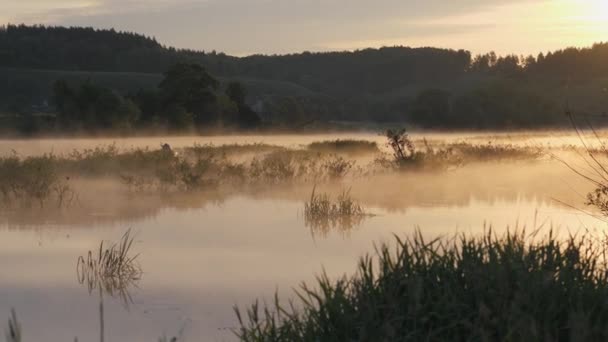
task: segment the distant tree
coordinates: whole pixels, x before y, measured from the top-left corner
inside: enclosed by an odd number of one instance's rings
[[[159,86],[164,107],[168,108],[176,106],[180,106],[193,115],[195,123],[199,125],[207,124],[217,120],[217,113],[213,113],[213,106],[216,100],[215,90],[219,87],[219,82],[214,78],[201,66],[197,64],[189,64],[179,63],[174,66],[165,73],[164,78]]]
[[[226,90],[226,95],[233,101],[238,105],[245,105],[246,91],[242,84],[238,82],[230,82],[227,87]]]
[[[238,111],[237,122],[239,126],[246,127],[252,127],[260,124],[261,120],[258,114],[246,104],[245,100],[246,98],[246,91],[242,84],[237,82],[232,82],[228,84],[226,91],[226,95],[237,105]]]
[[[430,89],[422,92],[415,99],[411,107],[410,117],[413,121],[426,127],[430,127],[442,125],[448,125],[452,121],[451,114],[450,93],[440,89]]]
[[[71,87],[67,82],[60,80],[55,83],[53,87],[53,100],[58,112],[58,120],[59,125],[65,128],[75,126],[92,129],[103,128],[111,129],[118,128],[132,128],[139,119],[141,113],[139,107],[132,101],[123,97],[110,89],[95,85],[87,81],[76,87]]]

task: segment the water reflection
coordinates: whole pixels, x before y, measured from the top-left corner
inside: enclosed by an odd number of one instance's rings
[[[330,233],[335,232],[339,233],[341,236],[348,237],[354,229],[358,228],[370,215],[341,216],[321,217],[313,217],[305,215],[304,218],[304,223],[306,227],[310,229],[311,234],[313,238],[326,238]]]
[[[352,196],[365,208],[378,208],[382,212],[404,213],[413,208],[453,207],[462,208],[470,207],[472,202],[480,202],[490,205],[495,203],[525,201],[558,207],[564,205],[585,210],[586,194],[593,189],[593,185],[579,177],[573,177],[572,172],[553,160],[533,163],[520,162],[470,165],[447,172],[407,172],[352,179],[320,185],[320,190],[336,198],[344,188],[350,188]],[[286,185],[261,187],[221,188],[199,192],[173,193],[129,193],[120,184],[109,180],[79,180],[76,184],[79,194],[79,203],[68,208],[13,208],[0,211],[0,222],[7,229],[30,229],[39,227],[68,226],[78,227],[112,225],[124,227],[143,220],[153,220],[165,210],[176,210],[186,212],[190,210],[206,210],[213,207],[220,207],[228,201],[240,198],[298,202],[302,203],[310,197],[313,184]],[[361,224],[357,218],[351,222],[338,220],[323,222],[306,221],[307,226],[320,234],[331,229],[345,230],[350,226],[357,226]]]
[[[82,340],[153,341],[164,334],[160,327],[179,331],[186,322],[193,322],[187,336],[193,340],[229,341],[235,338],[229,330],[236,325],[232,308],[234,304],[247,305],[255,298],[271,298],[278,287],[280,295],[291,296],[290,289],[303,281],[311,281],[323,268],[331,278],[354,272],[358,257],[372,251],[374,242],[392,241],[393,235],[410,235],[418,226],[424,235],[433,238],[458,233],[481,233],[486,220],[498,231],[519,221],[519,226],[537,227],[536,222],[546,222],[545,227],[577,229],[581,227],[603,227],[590,217],[552,200],[558,199],[576,207],[582,206],[590,186],[553,161],[469,165],[449,172],[422,173],[409,172],[352,179],[322,185],[322,190],[335,198],[344,188],[351,188],[351,195],[369,212],[378,215],[370,219],[311,221],[302,216],[302,203],[310,197],[312,184],[234,189],[176,194],[158,193],[128,193],[112,180],[78,180],[79,202],[63,211],[55,208],[3,210],[0,215],[0,312],[13,306],[19,309],[20,318],[28,325],[28,339],[38,341],[67,341],[78,335]],[[105,283],[78,270],[78,284],[74,280],[74,257],[102,241],[116,239],[127,226],[139,232],[146,243],[137,247],[144,257],[141,267],[147,271],[144,279],[126,279]],[[135,301],[130,294],[141,286]]]
[[[138,255],[133,256],[129,253],[134,239],[129,229],[123,236],[120,242],[104,247],[104,242],[101,242],[98,252],[89,251],[85,257],[81,256],[78,258],[76,270],[79,284],[86,286],[89,295],[98,294],[99,304],[99,320],[100,342],[104,342],[105,330],[105,321],[104,296],[108,296],[119,299],[126,310],[129,310],[130,304],[134,303],[130,290],[135,287],[141,278],[142,271],[136,260]]]

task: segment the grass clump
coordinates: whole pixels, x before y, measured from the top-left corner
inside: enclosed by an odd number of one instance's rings
[[[360,260],[358,270],[354,276],[331,281],[326,275],[319,277],[316,286],[303,285],[297,293],[298,300],[285,307],[276,297],[274,305],[262,307],[257,303],[244,312],[235,308],[241,326],[235,332],[242,341],[541,341],[602,341],[608,339],[608,303],[608,273],[605,243],[585,236],[559,240],[552,235],[538,240],[522,233],[507,233],[500,237],[489,233],[481,237],[462,236],[452,239],[425,240],[420,232],[413,237],[404,240],[397,238],[396,249],[383,244],[378,248],[376,257],[366,256]]]
[[[317,152],[330,153],[361,154],[366,153],[376,153],[380,151],[376,142],[363,140],[343,139],[338,139],[336,140],[313,142],[307,146],[308,150]]]
[[[128,289],[141,279],[142,271],[137,262],[138,254],[132,256],[131,249],[134,241],[134,237],[129,229],[122,237],[119,243],[106,244],[102,241],[96,252],[89,251],[85,257],[80,256],[77,261],[77,272],[79,283],[87,285],[89,292],[98,289],[112,296],[119,294],[127,305],[130,301],[130,297],[128,294]]]
[[[360,223],[363,219],[367,215],[359,203],[352,199],[349,190],[342,191],[335,201],[330,198],[328,194],[317,194],[314,186],[310,198],[304,205],[304,212],[305,224],[313,230],[313,233],[319,233],[326,234],[333,228],[337,227],[344,231],[348,231],[354,226]]]

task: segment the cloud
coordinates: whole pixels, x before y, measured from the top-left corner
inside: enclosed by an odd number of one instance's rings
[[[542,0],[378,0],[139,0],[93,0],[89,1],[63,0],[63,6],[51,8],[42,5],[47,1],[36,0],[29,9],[14,16],[17,21],[113,28],[137,32],[155,36],[161,41],[169,45],[209,50],[213,49],[235,54],[260,53],[280,53],[309,50],[343,49],[357,47],[362,42],[393,42],[407,45],[410,40],[435,37],[446,37],[486,29],[488,23],[472,25],[465,22],[441,23],[442,19],[490,10],[499,6],[518,4],[538,3]]]

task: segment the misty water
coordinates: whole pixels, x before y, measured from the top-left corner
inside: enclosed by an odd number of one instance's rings
[[[593,187],[555,159],[545,158],[538,161],[508,161],[471,164],[441,172],[415,172],[349,180],[325,186],[326,190],[334,194],[346,188],[373,215],[352,226],[321,229],[306,224],[303,213],[304,202],[310,195],[312,185],[267,187],[241,193],[152,194],[142,195],[122,193],[108,180],[83,180],[87,205],[64,209],[40,208],[2,210],[0,218],[0,314],[15,308],[22,324],[24,339],[30,341],[83,341],[99,341],[102,319],[105,341],[156,341],[161,335],[174,336],[181,332],[187,341],[230,341],[235,339],[231,329],[238,327],[233,305],[245,307],[259,298],[270,301],[277,290],[282,298],[290,297],[302,281],[311,282],[323,272],[334,278],[354,272],[359,257],[374,250],[374,244],[393,241],[393,235],[407,236],[419,230],[425,237],[452,236],[457,233],[479,234],[489,230],[525,229],[545,233],[551,229],[563,234],[584,230],[603,232],[606,226],[583,202]],[[355,133],[347,134],[190,137],[6,140],[0,142],[0,154],[33,155],[47,153],[61,153],[113,143],[120,148],[147,147],[156,149],[162,141],[178,148],[194,144],[263,143],[296,148],[314,141],[342,138],[362,139],[384,143],[383,138],[375,134]],[[137,285],[129,289],[132,302],[90,291],[76,279],[77,257],[98,247],[101,240],[116,241],[129,229],[136,233],[135,251],[144,274]],[[455,141],[507,143],[523,146],[565,146],[578,144],[580,140],[573,134],[563,133],[473,134],[423,134],[432,143]],[[572,158],[572,165],[583,163]]]

